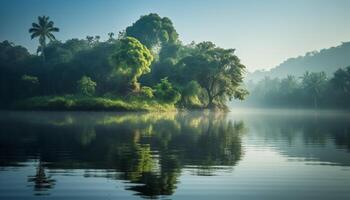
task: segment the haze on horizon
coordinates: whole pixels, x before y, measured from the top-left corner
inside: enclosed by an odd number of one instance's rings
[[[303,55],[307,52],[338,45],[342,42],[350,41],[350,26],[348,20],[350,16],[350,1],[344,0],[296,0],[292,2],[284,0],[271,0],[261,1],[257,0],[241,1],[224,0],[218,1],[202,0],[172,1],[150,0],[145,1],[127,0],[114,1],[110,0],[99,1],[95,0],[77,0],[73,2],[68,0],[29,0],[25,1],[17,0],[3,0],[0,9],[0,25],[3,27],[0,32],[0,41],[7,40],[26,47],[33,53],[37,49],[38,40],[31,40],[28,31],[32,22],[36,21],[38,15],[47,15],[54,21],[56,26],[60,28],[60,32],[56,34],[56,39],[64,41],[71,38],[84,38],[88,35],[100,35],[102,40],[106,39],[108,32],[118,33],[134,22],[142,15],[153,13],[168,17],[172,20],[181,40],[185,43],[207,41],[212,41],[223,48],[236,48],[236,53],[247,67],[248,71],[271,68],[279,64],[288,58]]]

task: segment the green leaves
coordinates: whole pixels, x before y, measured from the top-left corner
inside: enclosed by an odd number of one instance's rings
[[[163,78],[160,83],[158,83],[155,87],[155,96],[159,99],[165,102],[174,104],[180,100],[181,99],[181,95],[173,86],[168,80],[167,78]]]
[[[129,76],[131,85],[133,86],[132,90],[138,90],[139,88],[137,80],[141,75],[151,72],[150,66],[153,60],[153,57],[150,51],[136,39],[131,37],[127,37],[120,40],[120,48],[113,57],[114,62],[116,63],[116,67],[126,71],[128,76]]]
[[[191,79],[195,80],[207,91],[208,101],[208,107],[224,106],[225,101],[232,98],[243,99],[248,93],[246,90],[240,87],[243,81],[243,74],[245,66],[241,64],[237,56],[234,55],[234,49],[225,49],[217,47],[211,42],[202,42],[195,46],[196,50],[193,54],[185,58],[180,62],[184,67],[185,74],[192,74]]]
[[[150,49],[157,45],[169,43],[175,43],[178,39],[178,35],[170,19],[166,17],[162,18],[157,14],[151,13],[151,14],[143,16],[132,25],[126,28],[126,36],[133,37],[137,38],[142,44],[146,45]]]
[[[46,37],[50,39],[51,40],[55,40],[55,38],[52,32],[59,32],[59,28],[55,27],[54,28],[54,23],[53,21],[49,21],[49,17],[45,16],[39,16],[38,19],[38,23],[32,23],[32,28],[29,29],[29,33],[31,33],[31,37],[32,39],[36,37]]]
[[[97,85],[90,77],[84,76],[77,82],[77,85],[78,93],[85,96],[93,96],[95,93],[95,89]]]
[[[302,79],[302,85],[303,87],[314,95],[317,96],[320,94],[321,90],[323,90],[327,81],[327,77],[325,73],[326,72],[318,72],[320,73],[315,72],[311,72],[311,73],[307,71],[303,76]]]

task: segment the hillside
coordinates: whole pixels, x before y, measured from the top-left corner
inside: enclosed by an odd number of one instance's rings
[[[314,72],[318,72],[323,71],[330,75],[339,68],[342,68],[350,65],[350,42],[343,42],[341,45],[318,51],[309,52],[302,56],[287,59],[279,65],[272,69],[268,71],[259,70],[252,73],[248,73],[246,80],[255,80],[253,81],[259,80],[267,76],[274,78],[275,77],[283,78],[289,75],[301,76],[306,71]]]

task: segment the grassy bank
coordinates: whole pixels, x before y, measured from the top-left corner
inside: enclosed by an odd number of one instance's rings
[[[148,100],[135,98],[125,99],[115,99],[100,97],[90,97],[70,95],[66,95],[64,96],[39,96],[21,100],[13,104],[13,109],[22,110],[44,110],[53,111],[80,110],[103,111],[164,111],[175,111],[176,109],[174,105],[153,100]]]

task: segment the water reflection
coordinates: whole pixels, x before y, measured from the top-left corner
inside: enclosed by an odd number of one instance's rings
[[[145,114],[78,113],[6,113],[1,115],[0,124],[0,163],[1,167],[12,166],[17,166],[21,163],[25,163],[36,159],[37,167],[35,176],[28,174],[28,182],[33,186],[35,194],[41,195],[50,193],[56,182],[49,170],[67,170],[82,169],[86,170],[85,177],[90,177],[89,170],[104,170],[106,172],[98,175],[109,179],[124,180],[130,182],[125,187],[136,194],[146,198],[162,195],[171,195],[175,192],[183,167],[191,168],[193,174],[207,176],[215,175],[216,170],[226,166],[232,168],[242,157],[242,135],[246,133],[247,129],[242,121],[228,120],[225,114],[204,113],[179,114],[173,113],[161,114],[157,113]]]
[[[240,119],[244,121],[246,126],[249,127],[250,135],[254,135],[255,139],[249,139],[248,143],[253,143],[261,147],[272,147],[277,150],[282,154],[287,156],[291,159],[296,158],[303,160],[316,161],[313,164],[317,163],[325,165],[333,165],[350,166],[350,114],[345,112],[329,111],[311,111],[271,110],[263,110],[258,112],[256,111],[240,113]]]
[[[348,114],[331,113],[297,112],[278,110],[261,112],[233,112],[228,115],[202,112],[186,113],[124,113],[62,112],[58,113],[32,112],[0,112],[0,199],[20,199],[36,195],[49,195],[54,198],[63,199],[77,197],[87,199],[112,199],[155,198],[162,197],[179,199],[183,198],[220,199],[279,199],[348,199],[350,192],[348,188],[350,181],[350,118]]]
[[[29,183],[33,183],[35,194],[36,195],[47,195],[50,193],[46,192],[53,187],[55,183],[55,181],[51,176],[47,176],[45,170],[45,169],[41,161],[38,164],[36,174],[28,177],[28,181]]]

